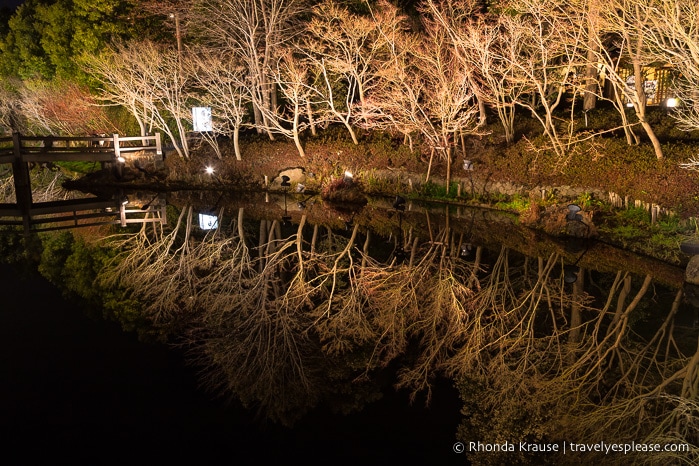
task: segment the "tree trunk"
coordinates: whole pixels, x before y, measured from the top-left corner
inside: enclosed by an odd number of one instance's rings
[[[344,125],[347,129],[351,136],[352,140],[355,145],[358,145],[358,140],[356,135],[353,129],[347,120],[341,117],[340,115],[340,118]]]
[[[597,97],[599,90],[599,86],[597,64],[597,55],[599,51],[598,38],[598,30],[597,25],[599,18],[598,8],[594,3],[590,3],[588,10],[588,25],[587,30],[589,38],[588,40],[587,63],[585,74],[585,89],[583,101],[583,110],[588,111],[596,107]]]
[[[299,152],[299,154],[303,159],[305,156],[305,152],[302,145],[300,140],[299,129],[299,122],[300,112],[299,105],[297,102],[294,107],[293,132],[293,139],[296,146]]]
[[[432,148],[429,160],[428,167],[426,175],[425,182],[426,183],[429,181],[433,159],[434,154],[435,150],[436,149]]]
[[[655,134],[650,124],[646,120],[644,115],[640,122],[651,142],[653,146],[656,157],[658,160],[663,159],[664,155],[663,154],[662,148],[659,140]]]
[[[446,196],[449,196],[451,177],[451,170],[452,152],[452,148],[453,147],[449,146],[445,148],[446,156],[446,165],[447,163],[446,172]]]
[[[237,123],[234,127],[233,139],[234,145],[234,150],[237,162],[242,160],[240,149],[239,138],[239,133],[240,127]]]
[[[577,281],[573,285],[570,326],[569,343],[574,345],[580,342],[581,338],[581,327],[582,323],[581,308],[579,302],[584,289],[584,281],[585,269],[580,268]]]
[[[647,98],[645,92],[644,86],[645,82],[643,78],[641,63],[639,61],[635,61],[633,66],[634,70],[635,92],[638,103],[634,106],[638,119],[650,140],[654,148],[654,151],[657,159],[662,159],[663,157],[662,147],[650,124],[646,119],[646,102]]]
[[[593,63],[587,65],[586,70],[586,82],[583,103],[583,110],[588,111],[593,109],[596,107],[598,88],[597,66]],[[594,51],[588,51],[588,60],[594,59]]]
[[[477,96],[478,106],[479,110],[479,114],[478,127],[484,127],[487,123],[487,113],[486,106],[484,100]]]
[[[306,108],[307,118],[308,118],[312,136],[317,136],[317,132],[315,120],[314,119],[311,105],[309,101],[307,101],[306,104]]]

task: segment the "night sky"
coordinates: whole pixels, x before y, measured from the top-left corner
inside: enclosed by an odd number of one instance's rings
[[[358,415],[341,416],[318,410],[313,412],[293,429],[272,425],[264,426],[249,412],[235,405],[214,399],[198,388],[195,370],[185,365],[180,355],[163,347],[144,344],[114,324],[88,318],[80,311],[61,299],[60,293],[43,279],[20,280],[16,271],[0,265],[0,427],[3,432],[0,465],[51,464],[165,464],[169,462],[199,464],[242,464],[297,459],[306,464],[393,464],[410,459],[411,464],[465,464],[464,458],[451,452],[459,417],[459,404],[451,388],[437,390],[432,408],[408,407],[405,395],[391,396],[371,405]]]
[[[0,8],[6,7],[9,8],[13,8],[21,4],[23,0],[0,0]]]

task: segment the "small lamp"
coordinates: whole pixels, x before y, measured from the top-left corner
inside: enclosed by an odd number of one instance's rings
[[[392,206],[395,210],[402,211],[406,210],[405,209],[405,205],[406,201],[404,197],[398,196],[397,195]]]
[[[564,265],[564,283],[571,284],[576,282],[578,278],[578,274],[580,270],[579,266],[573,265]]]
[[[343,182],[351,185],[353,182],[353,174],[349,171],[345,171],[344,173]]]
[[[473,247],[471,243],[465,243],[461,245],[460,251],[460,255],[462,258],[466,258],[470,256],[472,251]]]

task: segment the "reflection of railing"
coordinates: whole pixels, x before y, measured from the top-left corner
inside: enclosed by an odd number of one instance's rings
[[[132,137],[120,137],[117,133],[112,136],[70,137],[48,136],[44,137],[26,136],[16,133],[9,137],[0,138],[0,164],[5,163],[12,164],[16,203],[0,205],[0,217],[10,217],[0,221],[0,225],[23,225],[26,233],[40,223],[58,223],[57,218],[73,221],[78,227],[78,221],[95,217],[99,212],[84,212],[92,210],[93,200],[57,201],[33,203],[31,180],[29,174],[29,163],[77,161],[112,162],[119,176],[125,159],[124,154],[132,152],[153,152],[158,156],[162,156],[161,135]],[[112,215],[115,210],[124,211],[124,208],[109,201],[109,206],[101,206],[105,209],[112,208],[111,212],[103,212]],[[123,225],[133,222],[121,213],[119,223]],[[45,219],[44,215],[52,216],[59,215],[51,220]]]
[[[165,205],[154,202],[144,208],[129,208],[125,198],[118,198],[106,200],[93,198],[45,202],[33,205],[27,213],[14,204],[0,204],[0,225],[11,226],[24,226],[25,230],[40,231],[54,230],[102,225],[117,224],[123,227],[136,223],[166,223]]]

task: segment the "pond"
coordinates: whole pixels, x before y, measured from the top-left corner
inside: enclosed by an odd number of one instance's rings
[[[376,406],[397,399],[404,400],[406,412],[386,411],[385,415],[400,419],[423,416],[407,406],[410,399],[419,407],[430,401],[439,407],[427,424],[443,438],[420,431],[418,451],[463,464],[612,462],[633,457],[593,451],[570,451],[570,444],[676,444],[670,451],[632,453],[655,463],[696,457],[699,371],[697,311],[684,296],[684,270],[586,237],[552,238],[520,226],[513,216],[486,210],[416,202],[399,198],[373,199],[364,207],[332,205],[303,194],[181,192],[167,194],[129,193],[132,204],[168,203],[166,224],[150,222],[113,233],[99,244],[103,255],[90,282],[90,292],[101,298],[107,315],[146,337],[169,341],[195,367],[204,392],[231,399],[253,410],[261,419],[287,426],[309,426],[323,412],[376,414]],[[365,461],[380,457],[377,443],[365,449]],[[44,253],[56,247],[57,242],[44,241]],[[64,250],[65,265],[76,258]]]

